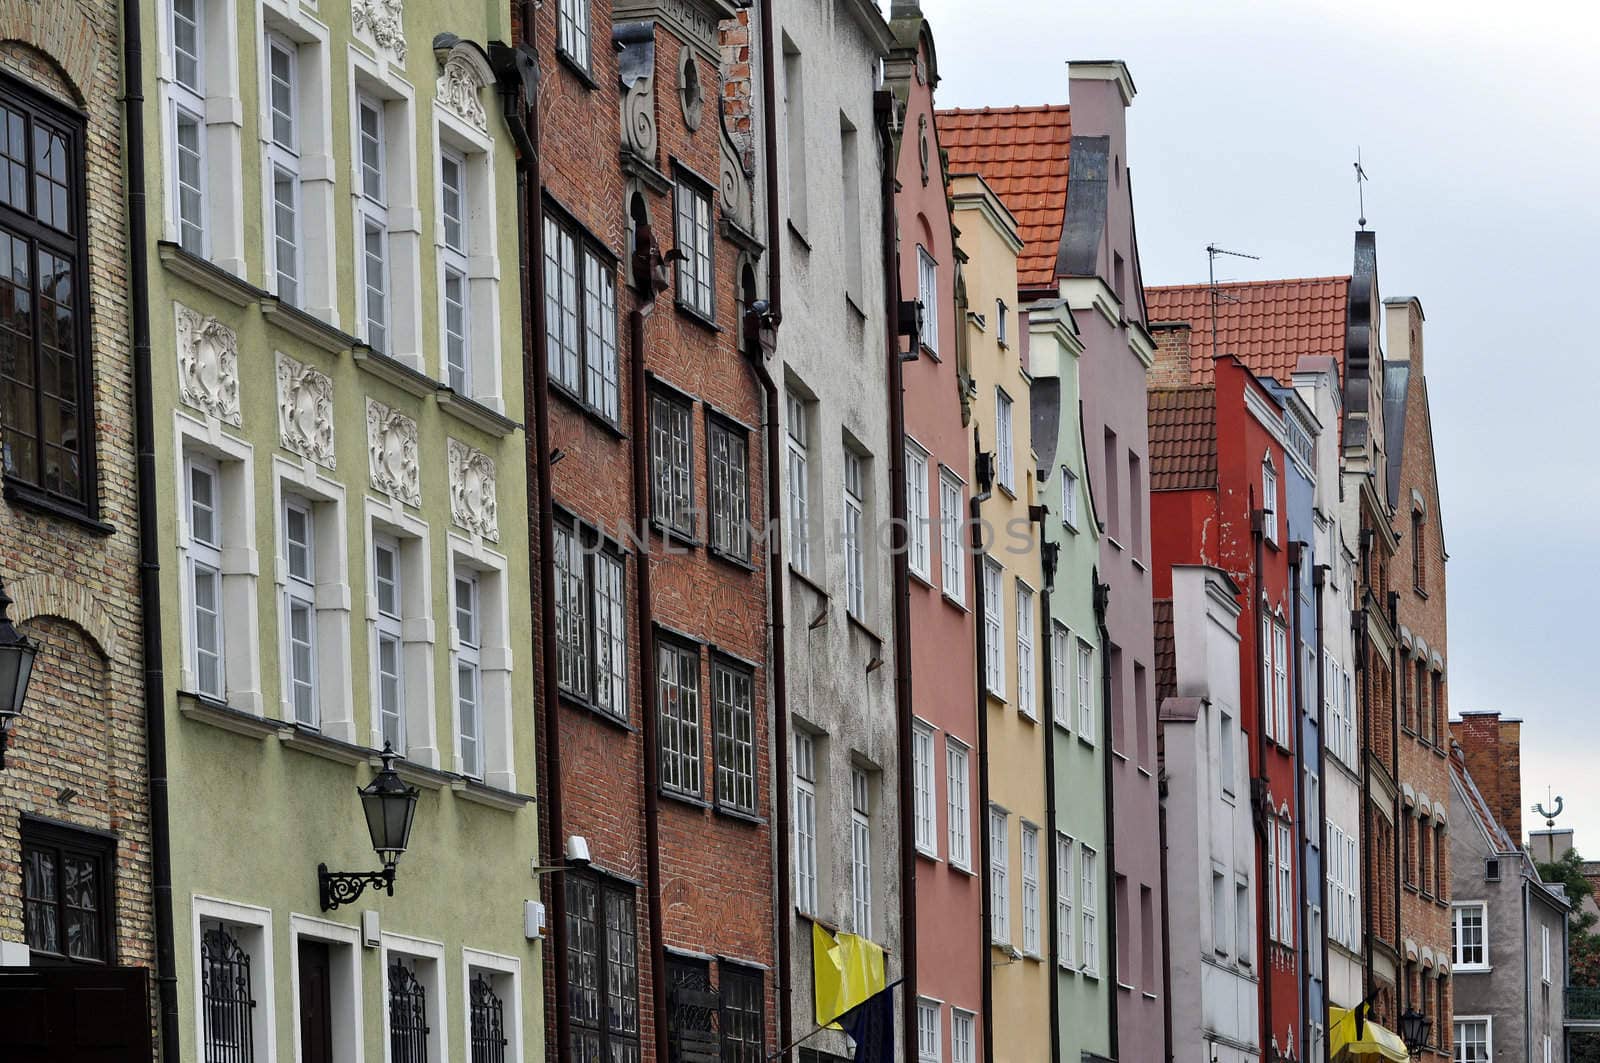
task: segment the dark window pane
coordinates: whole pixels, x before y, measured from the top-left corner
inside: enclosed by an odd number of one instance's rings
[[[26,914],[26,940],[31,949],[53,953],[60,953],[59,943],[56,872],[56,853],[39,850],[31,850],[24,853],[24,894]]]
[[[76,958],[104,960],[103,944],[101,940],[99,901],[99,862],[92,858],[68,853],[63,860],[63,898],[64,904],[67,954]]]

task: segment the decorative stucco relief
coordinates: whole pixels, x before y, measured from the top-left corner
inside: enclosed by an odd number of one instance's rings
[[[397,62],[404,63],[406,56],[406,43],[403,25],[403,0],[352,0],[351,16],[354,29],[367,31],[379,47],[391,53]]]
[[[492,542],[498,542],[498,534],[495,462],[489,455],[451,437],[447,442],[452,518],[455,524]]]
[[[730,135],[725,121],[721,121],[719,141],[719,189],[722,213],[746,233],[754,230],[753,206],[753,190],[749,176],[741,162],[737,148]]]
[[[455,54],[448,59],[436,84],[436,96],[440,103],[478,129],[487,131],[488,118],[481,96],[484,83],[476,66],[463,55]]]
[[[413,419],[376,400],[368,398],[366,416],[370,482],[375,489],[413,507],[421,506],[418,427]]]
[[[299,454],[328,469],[336,468],[332,404],[333,385],[329,376],[279,351],[277,359],[278,414],[281,444],[286,449]]]
[[[176,309],[176,326],[180,397],[183,402],[235,427],[241,426],[236,332],[215,319],[181,304],[174,304]]]

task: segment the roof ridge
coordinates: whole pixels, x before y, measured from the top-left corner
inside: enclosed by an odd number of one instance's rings
[[[969,115],[1002,114],[1070,111],[1070,104],[1046,103],[1044,104],[1034,104],[999,106],[986,106],[975,108],[935,108],[935,115]]]
[[[1239,288],[1281,286],[1296,284],[1320,284],[1351,281],[1351,276],[1346,274],[1309,277],[1267,279],[1263,280],[1217,282],[1216,288]],[[1209,290],[1213,286],[1205,281],[1181,284],[1151,285],[1146,287],[1146,292]]]

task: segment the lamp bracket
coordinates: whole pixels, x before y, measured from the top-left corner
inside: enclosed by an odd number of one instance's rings
[[[382,889],[392,898],[395,873],[393,866],[371,872],[331,872],[325,863],[319,863],[318,870],[319,894],[322,911],[329,911],[357,900],[369,885],[377,889]]]

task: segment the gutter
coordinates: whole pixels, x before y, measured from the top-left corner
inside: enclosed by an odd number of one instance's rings
[[[177,996],[167,752],[163,638],[161,622],[159,512],[155,455],[145,153],[141,6],[139,0],[123,0],[124,134],[126,165],[130,283],[130,316],[134,394],[144,712],[148,795],[150,805],[153,912],[155,935],[157,1000],[161,1059],[172,1063],[181,1059],[180,1018]]]
[[[1319,777],[1319,822],[1325,826],[1327,821],[1327,755],[1325,726],[1327,722],[1321,711],[1326,704],[1324,641],[1324,592],[1329,566],[1320,564],[1313,567],[1313,581],[1316,593],[1315,634],[1317,650],[1317,707],[1319,723],[1318,732],[1317,768]],[[1329,904],[1327,870],[1329,855],[1324,844],[1322,849],[1323,871],[1319,887],[1324,929],[1321,944],[1324,985],[1324,1011],[1331,1002],[1331,995],[1328,990],[1329,962],[1329,946],[1326,932],[1329,920],[1328,909]],[[1331,1038],[1324,1036],[1321,1063],[1331,1063]]]
[[[913,723],[909,560],[905,460],[904,366],[899,354],[898,308],[900,293],[894,199],[896,180],[892,145],[896,111],[892,94],[879,88],[873,99],[882,156],[881,192],[883,260],[885,284],[885,353],[887,362],[894,605],[893,624],[897,729],[899,812],[899,843],[904,1037],[906,1046],[917,1044],[918,957],[913,758],[912,741]]]
[[[987,879],[991,872],[991,847],[989,829],[988,693],[986,683],[987,641],[983,610],[987,555],[983,541],[981,504],[990,496],[987,455],[981,448],[977,426],[973,428],[975,481],[983,490],[970,496],[973,603],[979,613],[975,627],[977,710],[976,717],[979,823],[979,869],[984,879],[980,884],[980,949],[983,1025],[983,1063],[994,1063],[992,932],[992,907],[990,883]]]
[[[1060,994],[1060,970],[1058,888],[1060,871],[1057,862],[1058,811],[1056,785],[1056,707],[1054,703],[1053,656],[1048,652],[1044,655],[1049,679],[1043,684],[1044,692],[1041,702],[1041,721],[1045,729],[1044,756],[1048,866],[1057,870],[1049,876],[1047,888],[1050,933],[1048,947],[1051,1063],[1061,1063],[1059,998]],[[1043,577],[1043,591],[1041,595],[1042,623],[1040,645],[1053,650],[1053,613],[1051,604],[1060,547],[1043,539],[1046,509],[1039,507]]]
[[[1311,977],[1305,953],[1307,921],[1305,917],[1305,904],[1308,894],[1308,884],[1306,880],[1307,854],[1306,809],[1301,808],[1296,818],[1297,911],[1296,920],[1301,952],[1298,958],[1301,1058],[1308,1058],[1311,1026],[1308,1020]],[[1288,559],[1291,573],[1292,633],[1290,640],[1297,658],[1302,639],[1301,598],[1300,592],[1306,543],[1293,540],[1289,545]],[[1303,782],[1305,776],[1304,719],[1300,710],[1294,716],[1296,807],[1304,795]],[[1305,677],[1297,659],[1292,672],[1295,678],[1295,706],[1304,706]],[[1319,795],[1322,788],[1319,778]]]
[[[1267,665],[1267,649],[1265,645],[1263,567],[1264,511],[1251,505],[1250,517],[1253,546],[1253,574],[1251,594],[1256,646],[1257,704],[1258,714],[1256,730],[1257,771],[1252,780],[1253,820],[1258,834],[1264,835],[1264,841],[1257,846],[1256,860],[1258,880],[1262,885],[1258,892],[1258,935],[1263,944],[1258,957],[1261,971],[1260,1049],[1263,1059],[1267,1059],[1272,1035],[1273,976],[1271,951],[1275,946],[1268,931],[1276,884],[1268,873],[1268,852],[1276,843],[1268,803],[1266,724],[1269,714],[1273,712],[1271,680]]]
[[[1370,763],[1371,687],[1367,656],[1370,641],[1367,630],[1367,608],[1364,604],[1352,613],[1354,666],[1360,678],[1361,722],[1360,749],[1360,842],[1362,875],[1361,884],[1364,891],[1373,880],[1374,855],[1372,841]],[[1361,906],[1363,922],[1363,948],[1364,1000],[1372,999],[1376,991],[1373,961],[1374,952],[1373,933],[1375,914],[1371,898],[1364,896]],[[1360,566],[1364,585],[1369,562],[1372,534],[1367,528],[1359,532]]]
[[[1108,616],[1110,585],[1100,581],[1097,565],[1093,575],[1095,615],[1100,648],[1101,724],[1098,747],[1101,753],[1103,769],[1104,843],[1108,889],[1104,895],[1108,902],[1105,906],[1107,932],[1103,939],[1111,945],[1107,950],[1106,962],[1109,972],[1107,989],[1109,1028],[1108,1052],[1112,1061],[1120,1058],[1120,1017],[1118,955],[1115,946],[1117,938],[1117,911],[1114,894],[1116,858],[1114,756],[1111,747],[1113,730],[1110,661],[1108,649],[1110,642]]]

